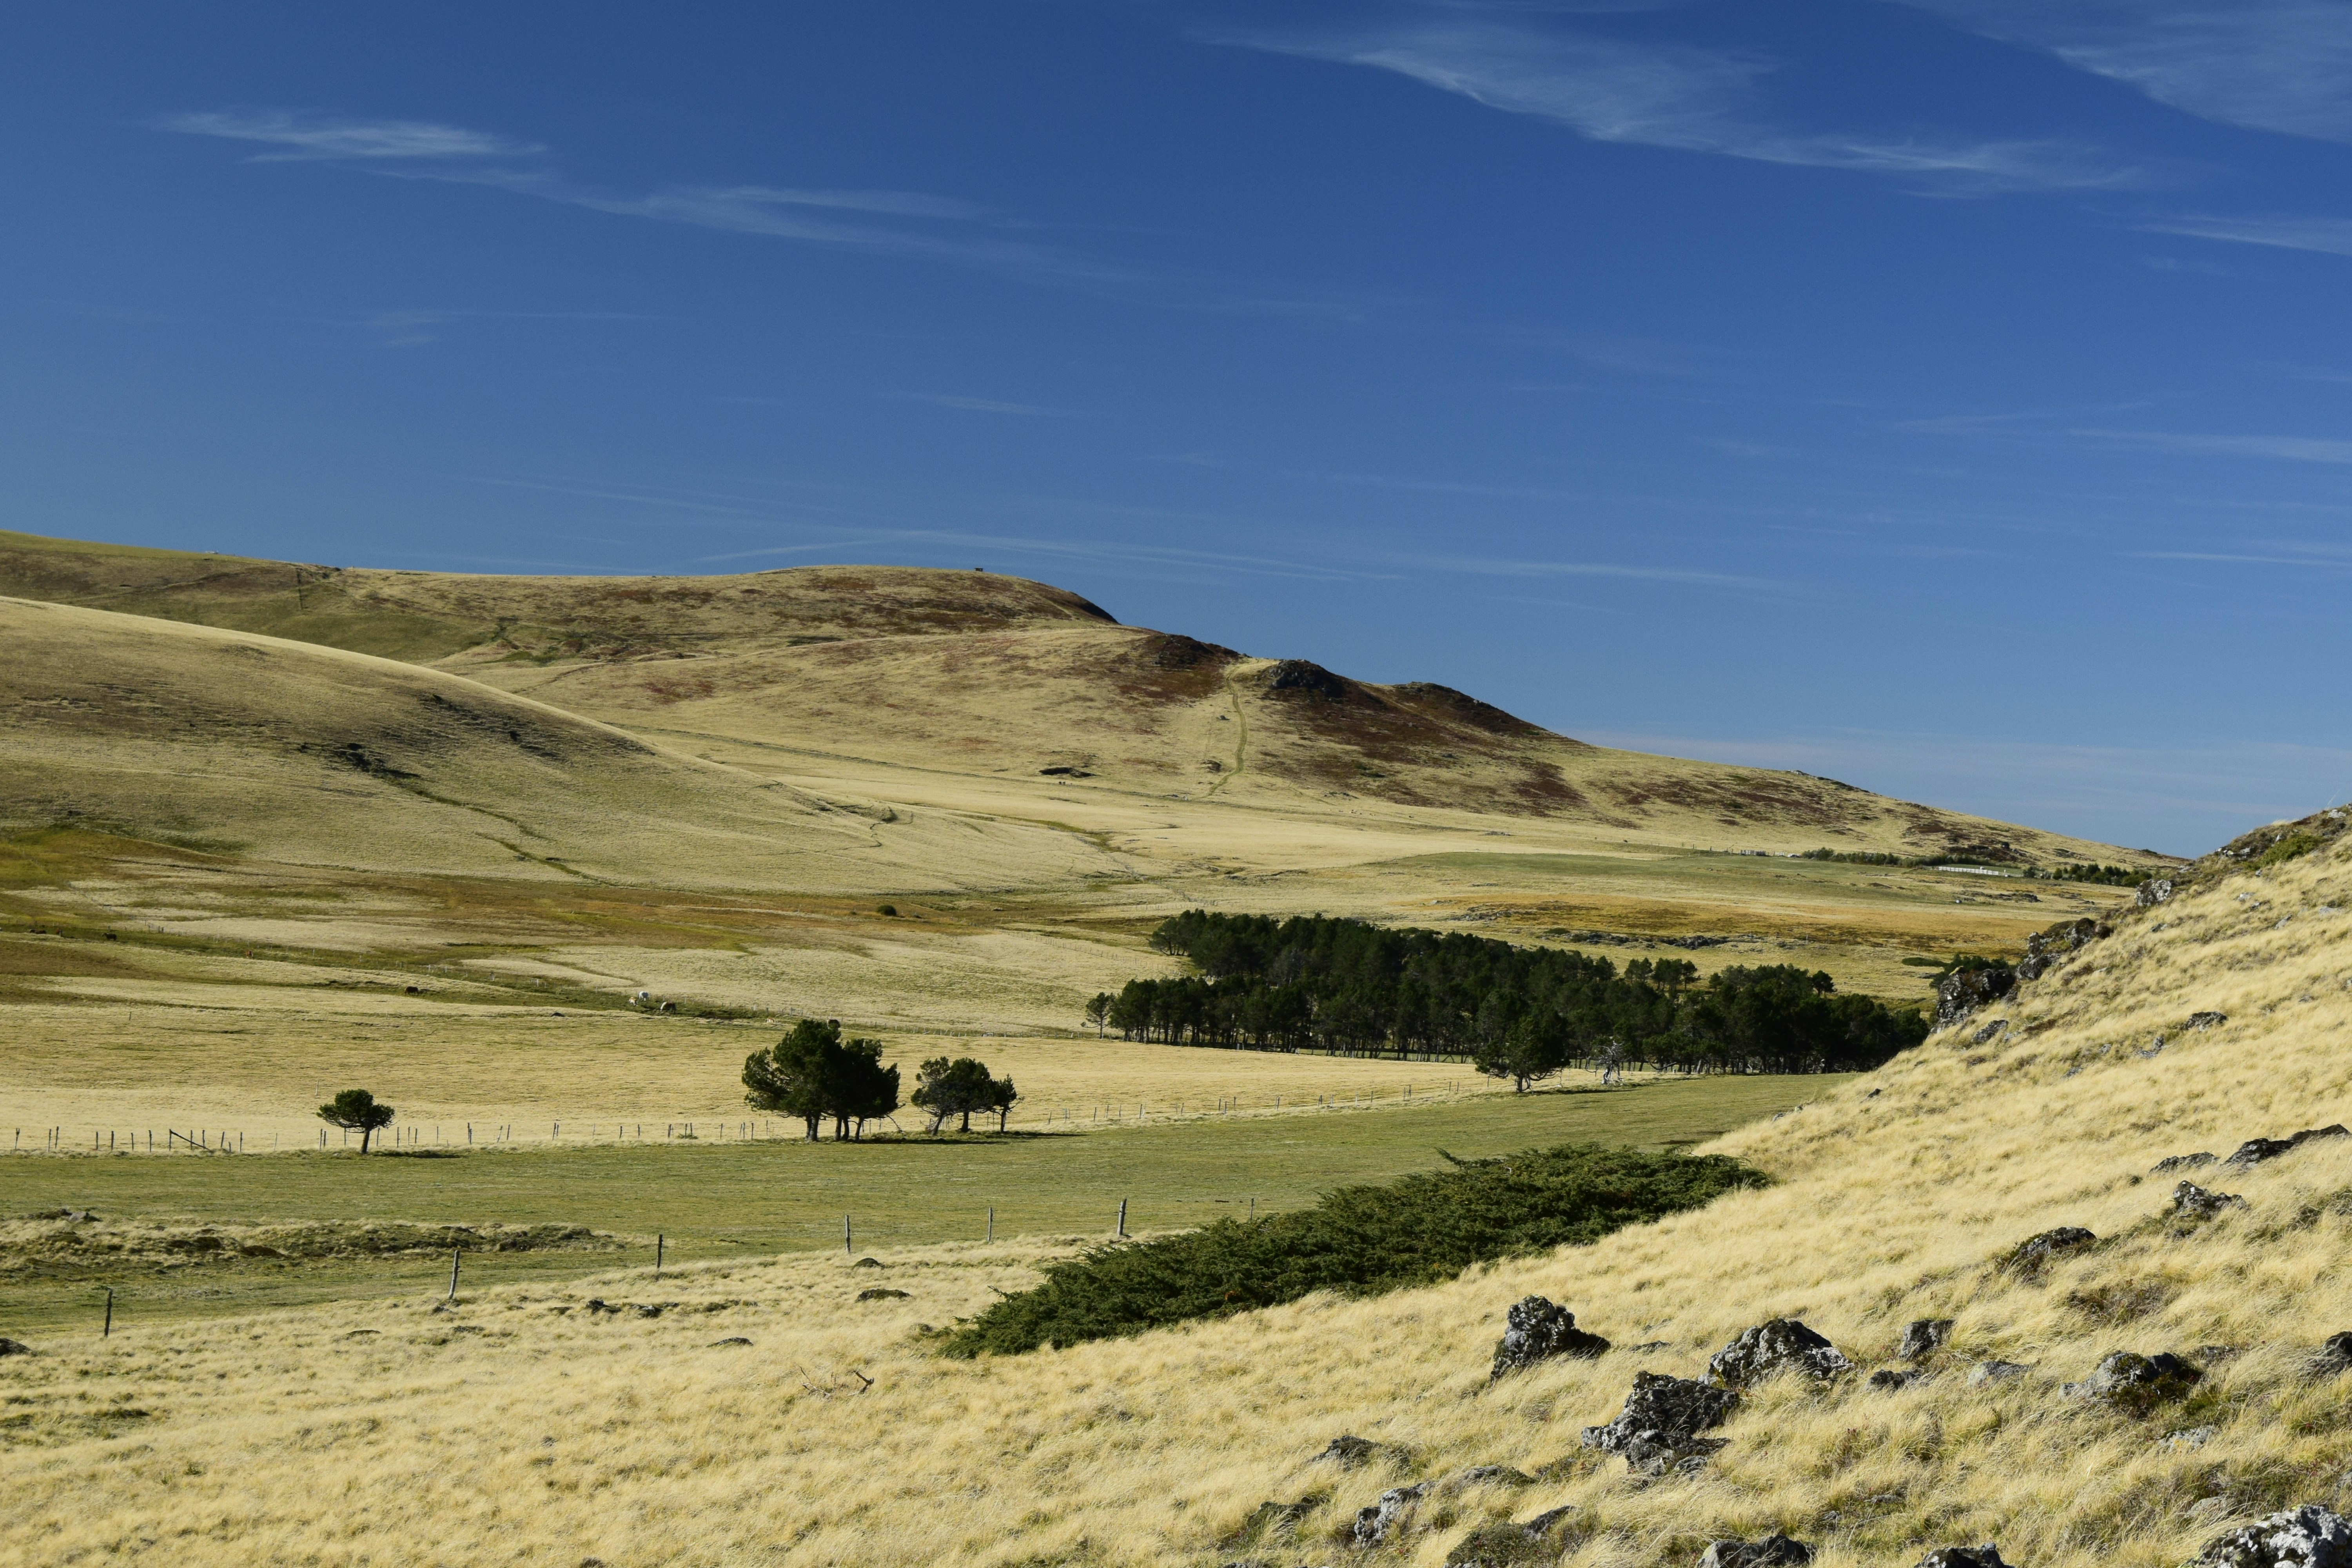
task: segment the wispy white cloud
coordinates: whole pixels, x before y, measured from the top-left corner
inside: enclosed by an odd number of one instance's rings
[[[1745,588],[1776,588],[1783,585],[1765,579],[1707,572],[1612,563],[1527,560],[1453,555],[1391,556],[1396,563],[1421,571],[1435,571],[1465,575],[1520,578],[1596,578]]]
[[[2143,183],[2143,174],[2081,145],[2051,141],[1958,141],[1783,131],[1752,114],[1758,82],[1776,68],[1760,57],[1675,46],[1633,43],[1560,30],[1540,31],[1496,20],[1480,13],[1376,28],[1317,34],[1234,33],[1218,36],[1219,42],[1395,72],[1496,109],[1558,122],[1594,141],[1648,145],[1785,164],[1836,168],[1906,176],[1939,192],[2112,188]]]
[[[886,395],[898,399],[922,403],[954,410],[1009,416],[1041,417],[1076,417],[1077,411],[1049,406],[953,395],[906,392],[896,392]]]
[[[438,309],[406,309],[374,311],[354,323],[375,336],[380,346],[408,347],[426,345],[442,340],[442,329],[467,321],[608,321],[653,320],[632,312],[577,311],[519,311]]]
[[[156,122],[160,129],[261,144],[272,150],[256,155],[256,161],[349,160],[461,160],[527,157],[545,151],[541,146],[466,128],[428,121],[393,120],[344,120],[299,116],[281,111],[255,112],[218,111],[166,116]]]
[[[2145,231],[2228,242],[2352,257],[2352,219],[2278,217],[2240,218],[2192,215],[2146,220],[2137,226]]]
[[[2352,440],[2265,435],[2222,435],[2084,428],[2067,432],[2077,437],[2175,453],[2247,458],[2336,465],[2352,464]]]
[[[2338,0],[1902,0],[1988,37],[2047,51],[2079,69],[2127,84],[2159,102],[2215,121],[2323,140],[2352,142],[2352,11]]]

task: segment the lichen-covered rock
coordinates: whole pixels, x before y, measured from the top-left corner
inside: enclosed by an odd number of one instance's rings
[[[2230,1531],[2210,1542],[2194,1561],[2195,1568],[2352,1568],[2352,1523],[2330,1510],[2315,1505],[2305,1505]]]
[[[2007,964],[1997,963],[1954,971],[1937,982],[1937,1005],[1933,1026],[1939,1029],[1958,1023],[1981,1006],[2009,995],[2015,988],[2017,973]]]
[[[1375,1461],[1385,1460],[1401,1464],[1409,1462],[1410,1451],[1396,1446],[1374,1441],[1351,1435],[1344,1435],[1332,1440],[1311,1462],[1329,1462],[1343,1469],[1355,1469]]]
[[[2352,1136],[2352,1131],[2339,1123],[2328,1127],[2305,1130],[2284,1139],[2258,1138],[2247,1141],[2223,1163],[2226,1167],[2249,1168],[2284,1155],[2315,1140]]]
[[[1892,1392],[1926,1380],[1928,1374],[1916,1371],[1887,1369],[1880,1369],[1872,1373],[1866,1380],[1866,1386],[1874,1390]]]
[[[1970,1369],[1967,1381],[1969,1386],[1976,1387],[2018,1379],[2033,1369],[2030,1365],[1998,1360],[1991,1360],[1978,1363]]]
[[[2095,941],[2111,934],[2109,926],[2087,917],[2061,921],[2028,937],[2026,957],[2017,967],[2017,978],[2021,981],[2032,981],[2068,955]]]
[[[1809,1545],[1781,1533],[1774,1533],[1754,1542],[1738,1539],[1721,1539],[1712,1542],[1699,1559],[1698,1568],[1801,1568],[1813,1560],[1813,1551]]]
[[[1557,1356],[1595,1357],[1611,1349],[1608,1340],[1576,1328],[1574,1314],[1540,1296],[1528,1296],[1511,1307],[1507,1313],[1507,1328],[1496,1349],[1489,1382]]]
[[[1719,1451],[1723,1442],[1698,1437],[1698,1434],[1722,1424],[1739,1403],[1738,1393],[1705,1383],[1643,1372],[1637,1373],[1622,1413],[1608,1424],[1584,1428],[1580,1437],[1584,1447],[1623,1456],[1633,1469],[1653,1473]]]
[[[2151,1174],[2167,1174],[2177,1171],[2195,1169],[2215,1163],[2218,1157],[2208,1152],[2197,1152],[2192,1153],[2166,1157],[2151,1168]]]
[[[1987,1543],[1977,1547],[1952,1546],[1936,1549],[1921,1559],[1916,1568],[2008,1568],[1994,1544]]]
[[[2178,1184],[2172,1195],[2172,1205],[2177,1215],[2197,1219],[2211,1219],[2231,1208],[2250,1206],[2241,1195],[2213,1192],[2185,1180]]]
[[[2166,901],[2174,894],[2176,884],[2172,879],[2156,879],[2141,884],[2135,900],[2135,909],[2149,908]]]
[[[2021,1278],[2031,1279],[2038,1276],[2045,1266],[2053,1259],[2094,1245],[2099,1239],[2092,1231],[2079,1226],[2059,1226],[2029,1237],[1996,1260],[1999,1267]]]
[[[1446,1479],[1440,1489],[1450,1494],[1486,1485],[1522,1488],[1535,1484],[1535,1479],[1513,1467],[1501,1465],[1484,1465],[1470,1468]]]
[[[2105,1357],[2092,1375],[2080,1383],[2064,1384],[2063,1392],[2075,1397],[2095,1398],[2121,1407],[2144,1412],[2155,1405],[2184,1396],[2203,1377],[2200,1370],[2179,1356],[2166,1352],[2151,1357],[2128,1352],[2115,1352]]]
[[[1899,1359],[1916,1362],[1940,1351],[1948,1342],[1956,1322],[1950,1319],[1923,1319],[1912,1321],[1906,1327],[1895,1352]]]
[[[1381,1544],[1399,1530],[1430,1489],[1429,1483],[1424,1482],[1388,1490],[1381,1495],[1377,1503],[1359,1510],[1352,1524],[1352,1539],[1359,1548],[1367,1548]]]
[[[1825,1381],[1853,1370],[1853,1363],[1825,1338],[1795,1319],[1777,1319],[1746,1330],[1709,1361],[1709,1373],[1727,1386],[1744,1389],[1781,1373],[1792,1373]]]

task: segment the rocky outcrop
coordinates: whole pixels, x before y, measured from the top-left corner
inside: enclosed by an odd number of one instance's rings
[[[1866,1381],[1866,1386],[1873,1390],[1885,1392],[1895,1391],[1926,1380],[1930,1374],[1916,1371],[1891,1369],[1882,1369],[1872,1372]]]
[[[2313,1356],[2309,1368],[2311,1375],[2315,1379],[2332,1378],[2352,1370],[2352,1331],[2331,1335]]]
[[[2176,889],[2176,881],[2170,879],[2156,879],[2141,884],[2136,896],[2134,907],[2137,909],[2147,909],[2168,900]]]
[[[1916,1568],[2011,1568],[2002,1560],[1996,1546],[1990,1542],[1977,1547],[1952,1546],[1936,1549],[1921,1559]]]
[[[2201,1151],[2187,1154],[2171,1156],[2159,1161],[2150,1171],[2151,1174],[2167,1174],[2177,1171],[2197,1169],[2215,1163],[2218,1157],[2210,1152]]]
[[[2095,1371],[2083,1382],[2064,1384],[2063,1392],[2070,1396],[2097,1400],[2142,1414],[2157,1405],[2183,1397],[2203,1377],[2200,1370],[2179,1356],[2167,1352],[2152,1356],[2117,1351],[2105,1357]]]
[[[1735,1539],[1719,1539],[1711,1542],[1701,1556],[1698,1568],[1801,1568],[1813,1560],[1813,1550],[1808,1545],[1779,1532],[1755,1542]]]
[[[1385,1491],[1376,1504],[1359,1510],[1351,1528],[1352,1541],[1360,1550],[1379,1545],[1399,1531],[1431,1488],[1424,1482]]]
[[[1351,1435],[1344,1435],[1332,1440],[1311,1462],[1329,1462],[1343,1469],[1354,1469],[1374,1462],[1384,1461],[1402,1465],[1411,1462],[1410,1451],[1398,1446],[1373,1441]]]
[[[1794,1319],[1778,1319],[1749,1328],[1709,1361],[1709,1373],[1730,1388],[1747,1388],[1781,1373],[1792,1373],[1825,1381],[1853,1370],[1853,1363],[1821,1335]]]
[[[1654,1474],[1704,1458],[1726,1446],[1721,1440],[1703,1438],[1697,1435],[1722,1424],[1738,1405],[1738,1392],[1702,1382],[1639,1372],[1621,1414],[1606,1425],[1586,1427],[1580,1436],[1583,1447],[1622,1456],[1635,1472]]]
[[[2020,981],[2032,981],[2067,956],[2094,942],[2111,934],[2111,927],[2087,917],[2060,922],[2028,937],[2026,957],[2017,965],[2016,975]]]
[[[2183,1217],[2202,1220],[2213,1218],[2231,1208],[2250,1206],[2241,1195],[2213,1192],[2185,1180],[2177,1184],[2171,1199],[2174,1214]]]
[[[1991,1360],[1977,1363],[1970,1369],[1967,1381],[1969,1386],[1976,1387],[2019,1379],[2033,1369],[2030,1365],[1998,1360]]]
[[[1589,1531],[1581,1528],[1582,1511],[1572,1505],[1552,1510],[1526,1521],[1493,1521],[1474,1529],[1446,1554],[1445,1568],[1529,1568],[1554,1563]]]
[[[1512,1306],[1507,1313],[1507,1327],[1496,1351],[1490,1373],[1490,1383],[1553,1357],[1595,1357],[1611,1349],[1609,1340],[1577,1329],[1573,1313],[1539,1296],[1528,1296]]]
[[[2210,1541],[2193,1561],[2193,1568],[2352,1568],[2352,1523],[2330,1510],[2315,1505],[2305,1505],[2230,1531]]]
[[[2243,1169],[2261,1164],[2287,1154],[2315,1140],[2352,1136],[2352,1131],[2342,1124],[2335,1124],[2328,1127],[2305,1130],[2284,1139],[2258,1138],[2247,1141],[2223,1163],[2225,1167]]]
[[[1997,1258],[1997,1267],[2021,1279],[2035,1279],[2052,1260],[2095,1245],[2098,1239],[2095,1233],[2081,1226],[2060,1226],[2033,1236]]]
[[[2017,973],[2006,963],[1993,963],[1953,971],[1937,982],[1937,1005],[1933,1026],[1939,1029],[1958,1023],[1981,1006],[2007,996],[2015,989]]]
[[[1916,1362],[1923,1359],[1944,1348],[1948,1343],[1954,1326],[1954,1319],[1923,1319],[1915,1321],[1907,1325],[1896,1349],[1896,1356],[1900,1359]]]

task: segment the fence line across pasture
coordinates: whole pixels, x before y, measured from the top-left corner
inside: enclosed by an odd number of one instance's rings
[[[543,1121],[400,1119],[365,1140],[370,1152],[411,1152],[639,1144],[691,1144],[803,1142],[807,1133],[800,1120],[768,1116],[656,1120],[608,1117],[548,1119]],[[1154,1104],[1148,1100],[1068,1101],[1017,1108],[999,1130],[993,1112],[974,1111],[973,1131],[1066,1132],[1266,1116],[1329,1113],[1437,1103],[1507,1090],[1473,1079],[1452,1078],[1386,1087],[1371,1084],[1355,1091],[1270,1092],[1255,1095],[1210,1095],[1205,1105],[1188,1098]],[[175,1126],[125,1126],[86,1122],[12,1128],[8,1152],[20,1154],[200,1156],[359,1151],[362,1141],[354,1131],[308,1123],[298,1115],[264,1115],[262,1130],[193,1122]],[[927,1114],[917,1110],[911,1116],[866,1122],[862,1138],[918,1139],[930,1135]]]

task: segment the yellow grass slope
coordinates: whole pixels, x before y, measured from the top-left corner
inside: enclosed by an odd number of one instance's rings
[[[1591,748],[1440,685],[1363,683],[1299,659],[1261,659],[1182,636],[1119,626],[1091,602],[1050,585],[983,573],[816,565],[726,577],[535,577],[369,571],[0,534],[0,593],[252,631],[413,660],[772,774],[838,778],[843,766],[880,763],[919,798],[937,799],[940,773],[1015,787],[1022,814],[1114,831],[1127,800],[1182,801],[1345,820],[1493,816],[1637,843],[1795,851],[1822,846],[1928,856],[1972,850],[2036,863],[2146,856],[1887,798],[1802,774]]]
[[[2309,826],[2298,859],[2224,861],[2013,997],[1828,1099],[1717,1144],[1771,1171],[1778,1185],[1586,1247],[1477,1270],[1447,1285],[1353,1304],[1327,1298],[1137,1339],[970,1364],[936,1359],[921,1332],[1031,1279],[1037,1249],[962,1247],[889,1257],[882,1274],[809,1259],[655,1280],[642,1271],[562,1292],[492,1292],[444,1314],[421,1302],[62,1345],[6,1363],[21,1445],[0,1459],[0,1564],[162,1561],[1181,1564],[1343,1562],[1346,1523],[1387,1487],[1507,1464],[1533,1480],[1433,1489],[1396,1539],[1363,1561],[1434,1568],[1480,1521],[1576,1508],[1559,1552],[1579,1566],[1692,1563],[1710,1537],[1783,1530],[1817,1545],[1827,1566],[1913,1562],[1930,1546],[1989,1541],[2029,1568],[2175,1565],[2223,1527],[2304,1501],[2345,1506],[2352,1375],[2310,1376],[2311,1350],[2352,1321],[2352,1139],[2325,1139],[2254,1169],[2195,1173],[2248,1203],[2204,1223],[2177,1217],[2158,1159],[2343,1121],[2352,1096],[2352,855],[2333,817]],[[1753,1392],[1720,1434],[1730,1445],[1701,1473],[1645,1482],[1578,1444],[1578,1429],[1614,1415],[1637,1369],[1693,1375],[1740,1330],[1781,1314],[1801,1317],[1864,1365],[1885,1364],[1906,1320],[1958,1320],[1930,1380],[1898,1391],[1780,1381]],[[1507,1305],[1538,1291],[1624,1348],[1486,1385],[1486,1363]],[[2180,1351],[2206,1371],[2189,1400],[2137,1416],[2064,1394],[2112,1350]],[[2006,1248],[2056,1226],[2087,1226],[2101,1241],[2027,1279],[1995,1266]],[[1292,1538],[1223,1546],[1261,1500],[1311,1500]],[[1344,1431],[1402,1447],[1409,1459],[1341,1473],[1313,1457]],[[588,1294],[666,1307],[658,1318],[586,1311]],[[1996,1359],[2029,1369],[2009,1381],[1974,1381],[1969,1366]],[[877,1277],[907,1299],[854,1300]]]
[[[813,889],[993,885],[1020,867],[1041,878],[1078,876],[1102,858],[1071,834],[940,819],[911,820],[884,805],[821,796],[677,753],[601,723],[437,671],[294,641],[21,599],[0,601],[0,824],[16,830],[69,821],[272,861],[393,870],[659,882],[680,887],[765,883]]]

